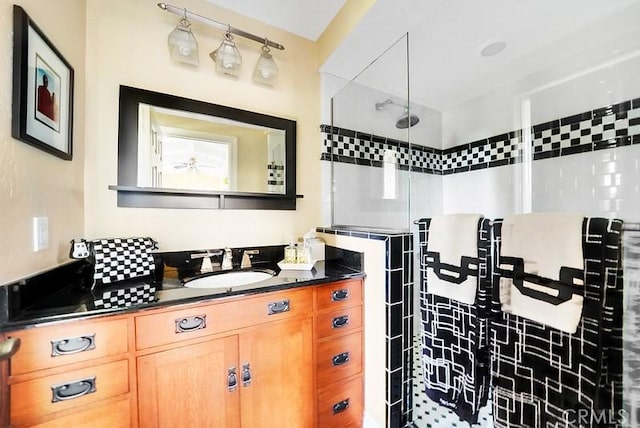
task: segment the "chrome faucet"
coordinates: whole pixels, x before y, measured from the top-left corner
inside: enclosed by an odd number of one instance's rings
[[[233,268],[232,259],[232,251],[230,248],[226,247],[224,250],[223,261],[222,259],[221,269],[224,270],[230,270]]]
[[[251,257],[249,256],[259,254],[259,250],[245,250],[243,253],[241,264],[241,268],[248,268],[252,267]]]
[[[194,253],[190,255],[191,259],[203,258],[200,270],[200,273],[207,273],[213,271],[213,265],[211,261],[211,257],[215,256],[219,256],[224,253],[221,251],[208,251],[208,250],[204,253]]]

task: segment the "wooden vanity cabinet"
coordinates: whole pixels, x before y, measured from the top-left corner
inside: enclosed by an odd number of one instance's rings
[[[6,337],[20,337],[22,345],[11,360],[8,381],[11,427],[57,427],[84,426],[112,428],[125,427],[221,427],[228,428],[297,427],[360,427],[362,418],[362,280],[358,279],[265,293],[253,296],[224,298],[202,303],[143,310],[117,315],[55,323],[7,333]]]

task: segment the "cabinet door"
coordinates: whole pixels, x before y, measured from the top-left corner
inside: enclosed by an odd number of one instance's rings
[[[232,428],[240,426],[240,395],[239,386],[232,392],[228,386],[228,369],[236,366],[238,358],[238,340],[237,335],[138,357],[138,381],[139,427],[164,427],[168,428],[183,427],[219,427]]]
[[[251,376],[250,384],[245,384],[242,372],[240,376],[242,411],[242,428],[281,427],[307,428],[313,426],[313,404],[312,318],[268,323],[258,328],[243,332],[240,336],[240,367],[249,364],[248,370]]]

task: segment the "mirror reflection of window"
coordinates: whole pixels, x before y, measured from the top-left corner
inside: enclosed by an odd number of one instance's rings
[[[138,187],[207,191],[229,191],[285,194],[286,190],[286,131],[208,115],[171,109],[140,103],[138,107]]]
[[[235,156],[235,144],[231,142],[195,139],[177,136],[165,135],[162,141],[163,152],[162,157],[162,167],[163,187],[178,189],[209,190],[227,191],[236,188],[231,171],[235,169],[233,160]]]

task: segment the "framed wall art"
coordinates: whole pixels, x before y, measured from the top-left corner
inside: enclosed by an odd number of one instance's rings
[[[73,94],[74,70],[57,49],[21,7],[14,5],[13,85],[12,114],[12,137],[66,160],[72,160]]]

